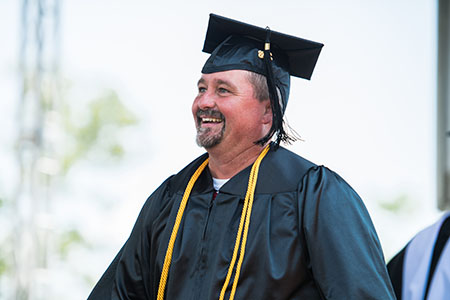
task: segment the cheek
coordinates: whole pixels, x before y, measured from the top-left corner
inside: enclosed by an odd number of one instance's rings
[[[196,114],[198,110],[197,99],[198,101],[197,97],[196,97],[193,102],[192,105],[191,110],[195,120],[196,117]]]

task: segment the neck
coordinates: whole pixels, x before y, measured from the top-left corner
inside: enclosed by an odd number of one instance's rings
[[[209,162],[208,166],[213,177],[220,179],[224,179],[231,178],[238,173],[249,166],[254,162],[265,147],[260,145],[252,144],[252,145],[238,152],[230,150],[223,151],[219,148],[215,149],[216,147],[206,150],[209,154]]]

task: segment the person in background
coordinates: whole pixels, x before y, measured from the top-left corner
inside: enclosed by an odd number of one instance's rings
[[[446,212],[438,221],[418,233],[395,257],[391,259],[387,266],[397,299],[402,300],[445,300],[450,299],[450,244],[449,240],[450,232],[450,212]]]

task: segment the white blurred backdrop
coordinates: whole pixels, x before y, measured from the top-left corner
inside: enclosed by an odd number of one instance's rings
[[[175,173],[204,151],[195,145],[193,121],[190,110],[202,66],[208,55],[201,52],[210,12],[320,42],[325,44],[311,81],[292,78],[287,117],[289,124],[305,139],[287,147],[314,162],[328,166],[347,180],[362,197],[371,214],[387,259],[399,251],[416,232],[437,219],[435,175],[437,1],[406,0],[280,1],[216,1],[66,0],[60,2],[56,35],[43,42],[55,47],[48,60],[56,59],[58,89],[51,108],[46,110],[43,128],[46,147],[37,171],[46,174],[37,184],[44,187],[44,207],[28,207],[28,212],[18,215],[37,219],[34,223],[45,232],[45,239],[28,239],[29,255],[39,246],[46,260],[42,264],[29,270],[29,290],[16,298],[18,255],[25,243],[13,239],[21,230],[17,221],[19,188],[33,202],[33,192],[20,185],[21,175],[18,159],[18,146],[22,84],[20,46],[23,39],[23,1],[0,0],[0,249],[0,299],[84,299],[125,241],[146,198],[168,176]],[[55,1],[41,1],[44,8]]]

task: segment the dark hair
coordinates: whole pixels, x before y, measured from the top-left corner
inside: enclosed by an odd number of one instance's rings
[[[265,76],[258,73],[252,72],[249,71],[248,80],[252,84],[254,91],[254,97],[260,101],[264,101],[270,99],[271,103],[273,120],[271,129],[269,131],[266,136],[255,142],[256,144],[265,145],[276,133],[275,148],[279,148],[280,142],[290,143],[295,141],[298,139],[298,135],[294,131],[292,135],[287,133],[284,127],[286,126],[282,112],[284,104],[282,100],[282,96],[280,91],[278,87],[276,89],[277,97],[279,102],[279,106],[273,105],[272,100],[269,95],[267,80]],[[280,110],[277,114],[275,106]],[[281,116],[281,120],[278,120],[277,116]],[[290,129],[288,125],[287,126]]]

